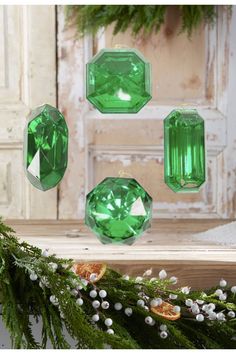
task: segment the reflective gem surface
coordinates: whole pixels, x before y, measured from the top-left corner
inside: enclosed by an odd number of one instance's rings
[[[24,164],[26,175],[33,186],[41,190],[45,191],[54,187],[60,182],[65,172],[67,166],[68,144],[68,129],[63,115],[55,108],[47,104],[45,104],[32,111],[29,117],[29,121],[26,126],[24,136]]]
[[[195,109],[179,109],[171,112],[164,120],[164,159],[165,183],[175,192],[198,192],[200,187],[205,181],[205,149],[204,126],[204,121]]]
[[[108,177],[100,183],[87,195],[86,206],[85,222],[96,234],[102,243],[110,243],[131,244],[149,227],[152,213],[152,199],[139,183],[134,179],[130,178],[112,177]]]
[[[101,113],[137,113],[151,98],[150,65],[138,51],[133,49],[103,49],[96,55],[92,59],[87,65],[87,79],[86,83],[87,91],[87,98]]]

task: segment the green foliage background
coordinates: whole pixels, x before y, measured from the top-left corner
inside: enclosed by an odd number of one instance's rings
[[[96,33],[99,28],[108,26],[113,23],[115,24],[114,31],[114,35],[120,32],[125,32],[129,26],[131,27],[133,35],[135,36],[140,33],[147,35],[154,31],[154,32],[158,32],[165,20],[165,17],[168,10],[172,5],[67,5],[66,9],[69,21],[71,20],[75,21],[79,33],[83,35],[86,33]],[[213,24],[216,17],[216,6],[212,5],[176,5],[179,10],[181,18],[181,32],[186,32],[190,36],[195,29],[203,22]]]

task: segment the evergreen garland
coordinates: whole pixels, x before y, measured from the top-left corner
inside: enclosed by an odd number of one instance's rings
[[[13,235],[13,231],[0,221],[0,281],[2,312],[3,321],[10,334],[13,348],[46,348],[47,342],[51,342],[54,348],[71,348],[64,335],[65,328],[76,343],[77,348],[214,348],[236,348],[236,321],[235,317],[236,305],[236,287],[228,288],[225,281],[221,281],[220,288],[216,287],[207,291],[190,291],[189,287],[178,288],[173,284],[177,282],[174,276],[168,279],[164,269],[159,274],[159,278],[150,278],[151,270],[146,271],[142,277],[133,278],[122,275],[111,269],[107,269],[104,276],[96,283],[86,281],[80,277],[72,270],[73,260],[60,259],[25,242],[21,242]],[[161,314],[157,315],[150,311],[154,298],[156,302],[164,301],[172,304],[176,312],[181,311],[181,317],[172,322]],[[42,319],[42,334],[40,342],[35,339],[32,332],[31,315],[37,320]],[[99,315],[99,320],[95,322],[91,318],[95,314]],[[93,301],[99,301],[99,307],[95,309]],[[116,310],[117,303],[122,303],[122,309]],[[90,291],[96,291],[95,295]]]
[[[153,32],[157,33],[165,21],[166,14],[171,5],[69,5],[65,7],[69,21],[74,21],[77,26],[78,32],[83,35],[87,33],[95,34],[102,27],[106,28],[108,26],[114,23],[115,25],[113,33],[115,35],[120,32],[125,32],[130,27],[134,36],[141,33],[145,36]],[[195,29],[202,23],[206,23],[213,24],[216,17],[216,6],[212,5],[176,5],[179,10],[181,18],[181,32],[186,32],[190,36]]]

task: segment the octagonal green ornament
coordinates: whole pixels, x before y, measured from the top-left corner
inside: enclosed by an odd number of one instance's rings
[[[86,200],[85,222],[96,235],[102,243],[106,244],[110,243],[119,244],[126,244],[131,245],[146,229],[150,227],[150,223],[152,214],[152,198],[136,180],[132,178],[114,177],[107,177],[100,183],[87,195]]]
[[[57,185],[62,179],[67,167],[68,151],[68,130],[66,122],[62,114],[55,108],[47,104],[45,104],[33,110],[28,117],[29,121],[26,126],[24,134],[24,165],[27,178],[34,187],[43,191],[49,190]]]
[[[140,52],[135,49],[103,49],[96,55],[92,59],[87,65],[86,76],[86,95],[88,100],[102,113],[137,113],[151,98],[151,92],[150,65]]]
[[[175,109],[164,119],[164,173],[165,183],[175,192],[198,192],[200,188],[205,181],[206,176],[205,167],[205,144],[204,121],[198,113],[196,109]]]

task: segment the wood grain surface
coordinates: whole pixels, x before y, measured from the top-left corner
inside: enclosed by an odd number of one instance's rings
[[[10,220],[6,222],[16,230],[16,235],[30,243],[44,249],[48,248],[50,253],[56,253],[58,257],[72,258],[78,261],[102,261],[106,262],[124,273],[135,275],[139,275],[149,268],[153,268],[153,276],[156,276],[160,270],[164,268],[170,276],[173,275],[177,276],[180,280],[178,285],[187,285],[196,288],[200,288],[212,286],[217,284],[221,278],[225,278],[231,284],[236,284],[236,247],[228,247],[212,242],[196,239],[194,238],[194,234],[208,230],[218,226],[229,223],[229,221],[223,220],[191,220],[155,220],[150,231],[144,235],[132,246],[106,245],[102,245],[97,239],[82,222],[69,221],[30,221]]]

